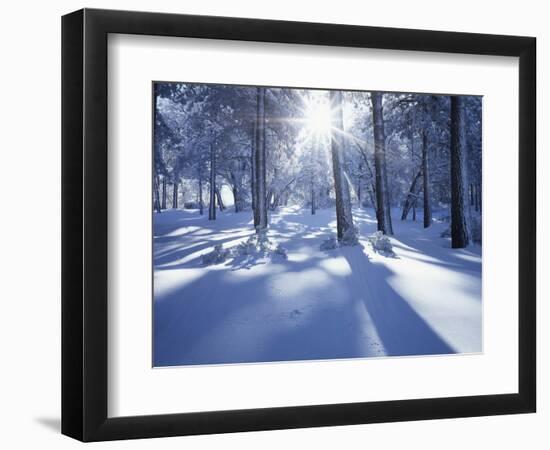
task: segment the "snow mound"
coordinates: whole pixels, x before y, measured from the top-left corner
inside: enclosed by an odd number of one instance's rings
[[[376,232],[368,236],[367,239],[370,244],[375,252],[383,255],[388,256],[394,257],[396,256],[393,249],[391,242],[388,236],[384,235],[382,231],[376,231]]]
[[[217,264],[221,263],[225,261],[229,255],[230,251],[229,249],[224,249],[222,244],[214,246],[214,249],[210,252],[201,256],[201,261],[202,265],[208,265]]]
[[[329,238],[324,241],[320,244],[320,250],[325,251],[332,250],[338,248],[338,242],[335,236],[330,236]]]
[[[260,260],[267,259],[274,255],[287,259],[287,253],[286,249],[270,240],[267,236],[265,232],[260,232],[249,237],[249,239],[240,243],[235,247],[224,249],[222,244],[216,245],[212,251],[201,256],[201,264],[208,265],[218,264],[230,259],[241,259],[246,258],[249,262],[252,260]]]
[[[357,226],[352,226],[354,227],[350,228],[344,232],[342,239],[340,241],[340,245],[343,246],[354,246],[359,245],[359,241],[358,237],[359,235],[359,231]]]
[[[345,231],[341,239],[337,241],[336,237],[332,235],[327,239],[320,244],[320,250],[324,251],[333,250],[340,247],[349,246],[355,246],[360,245],[359,238],[359,233],[358,229],[355,225],[354,227]]]
[[[450,238],[451,236],[451,227],[447,228],[442,232],[441,231],[440,237],[445,238]]]
[[[265,232],[260,232],[253,235],[246,241],[231,249],[231,256],[235,257],[240,256],[262,256],[266,257],[273,254],[283,256],[286,260],[287,254],[286,250],[280,244],[276,244],[268,238]]]

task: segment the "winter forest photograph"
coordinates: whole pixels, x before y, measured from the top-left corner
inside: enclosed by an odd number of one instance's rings
[[[153,367],[464,354],[482,352],[482,96],[397,92],[334,90],[173,82],[152,82],[153,151],[152,196],[153,246]]]

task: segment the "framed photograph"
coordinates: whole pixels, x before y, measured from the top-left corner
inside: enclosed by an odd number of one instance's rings
[[[535,412],[536,398],[536,222],[536,106],[536,38],[309,23],[84,9],[62,17],[62,206],[62,433],[83,441],[124,439]]]

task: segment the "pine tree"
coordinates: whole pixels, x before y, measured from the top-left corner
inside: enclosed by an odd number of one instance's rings
[[[372,110],[374,137],[375,157],[376,200],[377,204],[376,212],[378,225],[378,230],[386,234],[393,235],[393,230],[389,205],[387,176],[386,167],[386,155],[384,123],[382,102],[383,94],[378,92],[372,92],[370,96],[372,104]]]
[[[210,171],[209,194],[209,220],[216,220],[216,184],[216,154],[214,145],[210,143]]]
[[[255,179],[254,183],[255,193],[254,224],[257,233],[260,233],[267,228],[267,209],[266,186],[266,158],[265,125],[265,100],[266,88],[257,88],[257,99],[256,118],[255,135],[254,158],[254,175]]]
[[[423,224],[424,228],[430,227],[432,223],[432,217],[430,197],[429,165],[427,133],[424,129],[422,132],[422,163],[423,185]]]
[[[354,233],[354,228],[349,187],[345,172],[344,132],[343,117],[342,91],[330,91],[331,110],[333,115],[332,120],[332,125],[333,129],[331,139],[331,146],[333,171],[336,201],[337,235],[338,239],[340,240]]]
[[[469,245],[470,237],[467,209],[468,203],[466,193],[466,188],[467,184],[466,179],[465,153],[466,151],[464,114],[463,107],[463,99],[459,96],[451,96],[450,117],[450,122],[451,130],[450,135],[451,157],[451,232],[452,248],[463,248]]]

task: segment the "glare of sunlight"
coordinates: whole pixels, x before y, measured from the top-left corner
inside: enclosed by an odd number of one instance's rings
[[[334,126],[334,117],[339,112],[331,107],[330,96],[330,92],[322,90],[310,90],[302,93],[302,105],[299,117],[290,118],[284,119],[302,126],[299,139],[299,143],[296,149],[301,152],[309,152],[313,149],[321,149],[330,150],[331,141],[335,135],[340,135],[351,142],[358,142],[362,141],[349,132]],[[355,113],[353,107],[343,102],[344,128],[346,128],[346,122],[351,125],[355,120]],[[325,152],[325,157],[330,158],[329,152]]]
[[[308,101],[304,112],[305,120],[305,124],[309,132],[315,135],[329,135],[332,127],[331,120],[331,110],[328,101]]]

